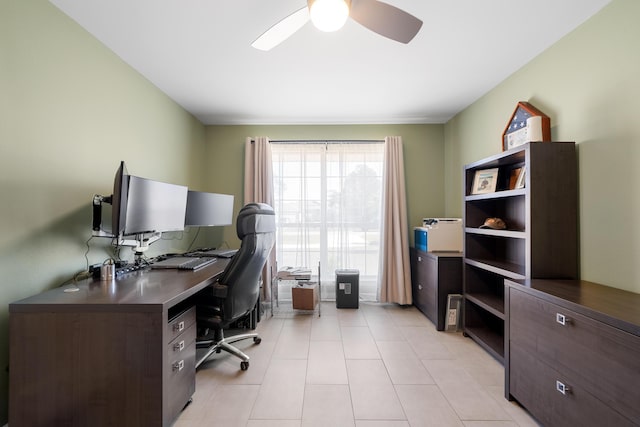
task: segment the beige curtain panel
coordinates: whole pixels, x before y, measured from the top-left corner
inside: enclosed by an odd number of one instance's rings
[[[406,203],[406,193],[402,141],[400,136],[385,137],[385,148],[383,182],[383,194],[381,250],[379,282],[379,301],[396,303],[404,305],[412,304],[409,256],[408,225]]]
[[[274,203],[273,194],[273,178],[271,146],[268,137],[247,137],[245,144],[245,168],[244,191],[244,203],[266,203],[273,207]],[[263,301],[271,301],[271,286],[272,274],[276,273],[271,269],[276,269],[276,252],[274,246],[262,272],[263,285],[262,295]]]
[[[273,206],[273,182],[272,161],[271,148],[268,137],[247,137],[245,145],[245,170],[244,193],[244,200],[245,204],[255,202],[262,203],[266,203]]]

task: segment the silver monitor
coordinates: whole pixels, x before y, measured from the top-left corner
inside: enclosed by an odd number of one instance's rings
[[[124,234],[129,235],[152,232],[179,231],[184,229],[188,187],[156,181],[135,176],[129,176],[129,181]]]

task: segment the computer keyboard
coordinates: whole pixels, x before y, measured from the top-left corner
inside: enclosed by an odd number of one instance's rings
[[[217,261],[217,258],[191,258],[190,260],[180,264],[177,268],[181,270],[198,270],[214,263]]]
[[[201,257],[210,257],[229,258],[233,257],[239,249],[215,249],[213,250],[204,251],[196,252],[194,255]]]

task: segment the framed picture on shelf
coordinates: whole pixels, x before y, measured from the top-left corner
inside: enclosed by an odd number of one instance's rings
[[[518,176],[515,186],[516,189],[520,189],[525,187],[525,185],[526,167],[524,165],[520,170]]]
[[[471,194],[483,194],[495,192],[496,188],[497,181],[498,175],[498,168],[490,168],[492,169],[476,170],[472,189],[471,190]]]

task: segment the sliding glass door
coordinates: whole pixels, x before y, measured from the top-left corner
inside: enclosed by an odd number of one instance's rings
[[[384,145],[379,143],[272,143],[275,206],[277,226],[276,255],[279,267],[289,266],[311,268],[315,273],[319,261],[322,267],[323,299],[335,298],[335,269],[351,268],[360,270],[360,297],[366,300],[376,300],[381,226],[381,206]]]

